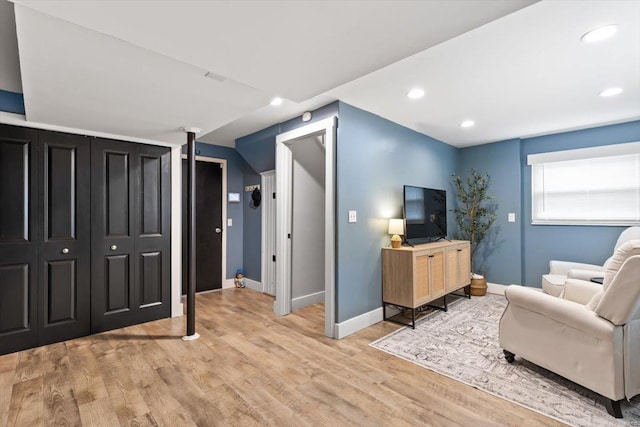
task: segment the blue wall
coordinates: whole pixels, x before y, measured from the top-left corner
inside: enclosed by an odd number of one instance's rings
[[[255,171],[259,173],[272,170],[275,170],[275,141],[276,137],[280,132],[280,123],[246,136],[236,139],[236,150]]]
[[[388,218],[402,218],[403,184],[447,190],[447,204],[452,207],[453,195],[451,177],[456,171],[458,149],[411,130],[375,115],[340,102],[337,144],[337,266],[336,315],[338,323],[381,307],[381,247],[389,245]],[[348,210],[357,210],[358,223],[348,223]],[[449,232],[453,230],[453,219],[449,217]]]
[[[17,93],[0,89],[0,111],[8,112],[13,113],[25,115],[24,99],[22,93]]]
[[[522,195],[524,219],[523,228],[523,284],[540,287],[541,275],[548,272],[548,262],[552,259],[602,264],[612,253],[613,247],[620,233],[626,227],[602,226],[569,226],[531,225],[531,167],[527,165],[527,155],[536,153],[556,151],[638,141],[640,140],[640,121],[626,123],[532,138],[523,139],[521,143]]]
[[[280,134],[338,114],[338,102],[334,102],[312,111],[312,119],[308,122],[303,122],[301,116],[289,120],[269,127],[249,135],[240,138],[236,140],[236,149],[240,154],[255,171],[259,173],[267,171],[275,170],[275,150],[276,136]]]
[[[251,183],[246,185],[254,184],[256,179],[259,184],[260,176],[255,173],[234,148],[218,146],[202,143],[196,143],[196,149],[197,155],[207,157],[227,160],[227,192],[241,193],[241,203],[227,203],[227,218],[231,218],[233,222],[232,227],[223,226],[227,233],[227,247],[226,274],[228,279],[233,278],[237,269],[244,268],[247,278],[260,281],[260,260],[258,256],[257,265],[253,259],[245,260],[244,253],[244,239],[245,229],[244,212],[247,202],[244,191],[245,180]],[[257,244],[260,248],[260,237],[258,233]],[[185,145],[183,151],[187,150]]]
[[[248,168],[244,176],[244,185],[261,184],[261,178],[259,173],[275,169],[275,143],[277,135],[338,114],[338,102],[333,102],[312,112],[312,120],[308,122],[303,122],[300,116],[264,129],[236,140],[236,151],[246,162]],[[261,281],[261,206],[257,208],[252,207],[251,200],[251,193],[243,193],[243,256],[245,273],[247,277],[257,281]]]
[[[256,281],[261,282],[261,248],[262,202],[259,207],[254,207],[251,196],[252,192],[245,192],[243,191],[241,195],[243,214],[243,249],[244,271],[245,276]],[[261,176],[255,173],[248,165],[242,178],[245,186],[261,184]]]
[[[541,287],[541,276],[548,272],[549,261],[553,259],[602,264],[610,255],[619,234],[625,227],[599,226],[531,225],[531,167],[527,165],[527,155],[531,154],[631,142],[640,140],[640,121],[626,123],[524,139],[518,139],[460,149],[459,173],[465,173],[471,167],[481,170],[487,169],[491,176],[492,191],[496,194],[496,201],[498,205],[498,218],[496,222],[497,240],[490,245],[492,252],[485,255],[487,279],[491,282],[503,284],[517,283],[535,287]],[[508,212],[516,212],[516,224],[506,222]]]
[[[495,196],[494,202],[497,206],[497,218],[489,234],[477,249],[474,262],[475,266],[474,271],[483,274],[490,282],[502,284],[521,284],[522,271],[521,252],[522,241],[521,236],[522,213],[521,209],[520,156],[520,143],[518,139],[501,142],[464,148],[460,150],[460,160],[457,170],[457,174],[463,177],[467,177],[472,167],[479,172],[488,171],[490,178],[490,190]],[[516,222],[510,224],[507,220],[509,211],[516,214]]]

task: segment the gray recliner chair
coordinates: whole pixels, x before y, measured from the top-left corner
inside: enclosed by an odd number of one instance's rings
[[[507,287],[505,294],[508,304],[499,323],[499,341],[508,362],[513,363],[516,355],[594,391],[602,396],[608,413],[618,418],[622,417],[620,403],[622,399],[629,399],[640,393],[640,240],[630,240],[619,247],[607,262],[603,274],[604,280],[602,285],[576,279],[568,279],[561,297],[557,297],[526,287],[514,285]]]

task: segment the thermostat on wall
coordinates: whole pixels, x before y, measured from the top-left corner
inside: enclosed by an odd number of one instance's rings
[[[240,193],[228,193],[228,201],[232,203],[239,203],[240,201]]]

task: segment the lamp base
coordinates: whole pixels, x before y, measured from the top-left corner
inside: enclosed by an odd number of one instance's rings
[[[402,239],[398,236],[400,235],[393,235],[391,239],[391,244],[392,248],[400,248],[402,244]]]

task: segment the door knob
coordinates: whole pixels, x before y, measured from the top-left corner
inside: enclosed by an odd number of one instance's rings
[[[68,254],[69,253],[69,249],[68,248],[64,248],[60,251],[64,254]]]
[[[111,245],[110,248],[110,250],[113,251],[117,250],[117,245],[113,244],[115,245]]]
[[[220,234],[222,231],[222,229],[218,227],[215,228],[215,233],[218,234]]]

